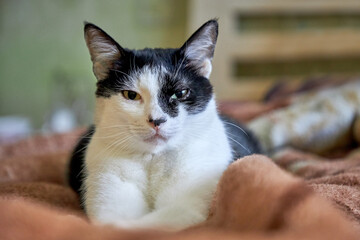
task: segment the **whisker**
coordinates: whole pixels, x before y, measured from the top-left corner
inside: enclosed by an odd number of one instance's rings
[[[251,154],[251,151],[239,142],[229,136],[227,137],[230,139],[240,146],[250,154]]]
[[[126,139],[130,136],[126,136],[123,138],[121,138],[111,143],[104,149],[98,153],[95,157],[96,158],[100,155],[106,152],[114,146],[120,142],[125,141],[123,142],[127,141],[123,139]]]
[[[107,149],[107,154],[111,157],[116,157],[115,153],[119,151],[122,151],[125,145],[121,146],[121,145],[129,139],[132,137],[130,136],[129,136],[125,137],[126,138],[119,140],[121,141],[116,141],[112,146]]]
[[[121,73],[125,75],[130,78],[132,77],[128,74],[122,71],[115,69],[108,69],[115,72],[116,74],[116,72]]]
[[[115,138],[117,137],[108,136],[106,137],[81,137],[83,138],[92,139],[92,138],[96,139],[100,138],[100,139]],[[88,147],[89,144],[87,144],[87,145],[83,147],[72,154],[76,154],[84,150]],[[118,134],[120,135],[115,135],[119,137],[120,136],[124,134]]]
[[[247,137],[249,137],[248,133],[242,128],[239,126],[235,124],[225,121],[223,121],[224,123],[235,127],[242,131]]]
[[[72,155],[77,154],[81,152],[87,148],[89,146],[87,145],[78,150],[73,153]]]
[[[122,135],[128,133],[126,132],[118,132],[118,133],[110,135],[102,136],[96,136],[88,137],[84,137],[82,138],[91,139],[103,139],[116,138],[122,136]]]
[[[100,127],[96,127],[96,129],[108,129],[117,128],[124,129],[124,127],[129,127],[133,125],[112,125],[114,126]]]

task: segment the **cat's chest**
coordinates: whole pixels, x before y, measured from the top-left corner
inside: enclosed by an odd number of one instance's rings
[[[150,205],[154,204],[156,198],[161,192],[170,187],[180,180],[184,172],[183,165],[184,165],[176,152],[171,153],[158,156],[154,156],[152,160],[148,164],[146,168],[147,184],[145,190],[145,194],[148,201]]]

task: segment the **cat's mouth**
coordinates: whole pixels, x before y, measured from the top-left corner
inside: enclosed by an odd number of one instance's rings
[[[149,137],[144,138],[145,143],[146,142],[153,143],[161,142],[161,141],[165,142],[169,139],[168,138],[164,136],[157,132],[156,133],[152,135]]]

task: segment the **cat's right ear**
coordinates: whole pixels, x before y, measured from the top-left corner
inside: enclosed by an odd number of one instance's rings
[[[85,40],[90,53],[93,64],[93,71],[98,81],[108,78],[109,70],[113,67],[115,61],[122,57],[124,53],[124,49],[104,31],[100,28],[93,24],[85,22],[84,31]]]

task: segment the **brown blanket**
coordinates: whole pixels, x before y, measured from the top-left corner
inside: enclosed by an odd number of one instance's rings
[[[215,195],[208,220],[201,224],[177,233],[151,230],[135,230],[131,231],[96,225],[89,222],[80,208],[79,201],[75,193],[65,183],[67,158],[83,129],[66,134],[34,137],[14,144],[0,146],[0,239],[358,239],[360,234],[360,153],[357,149],[333,152],[331,156],[321,156],[289,148],[276,153],[271,159],[260,155],[253,155],[234,162],[223,175]],[[249,120],[257,116],[291,104],[291,97],[284,99],[278,99],[265,103],[244,103],[240,104],[228,103],[222,105],[222,110],[240,120]]]

